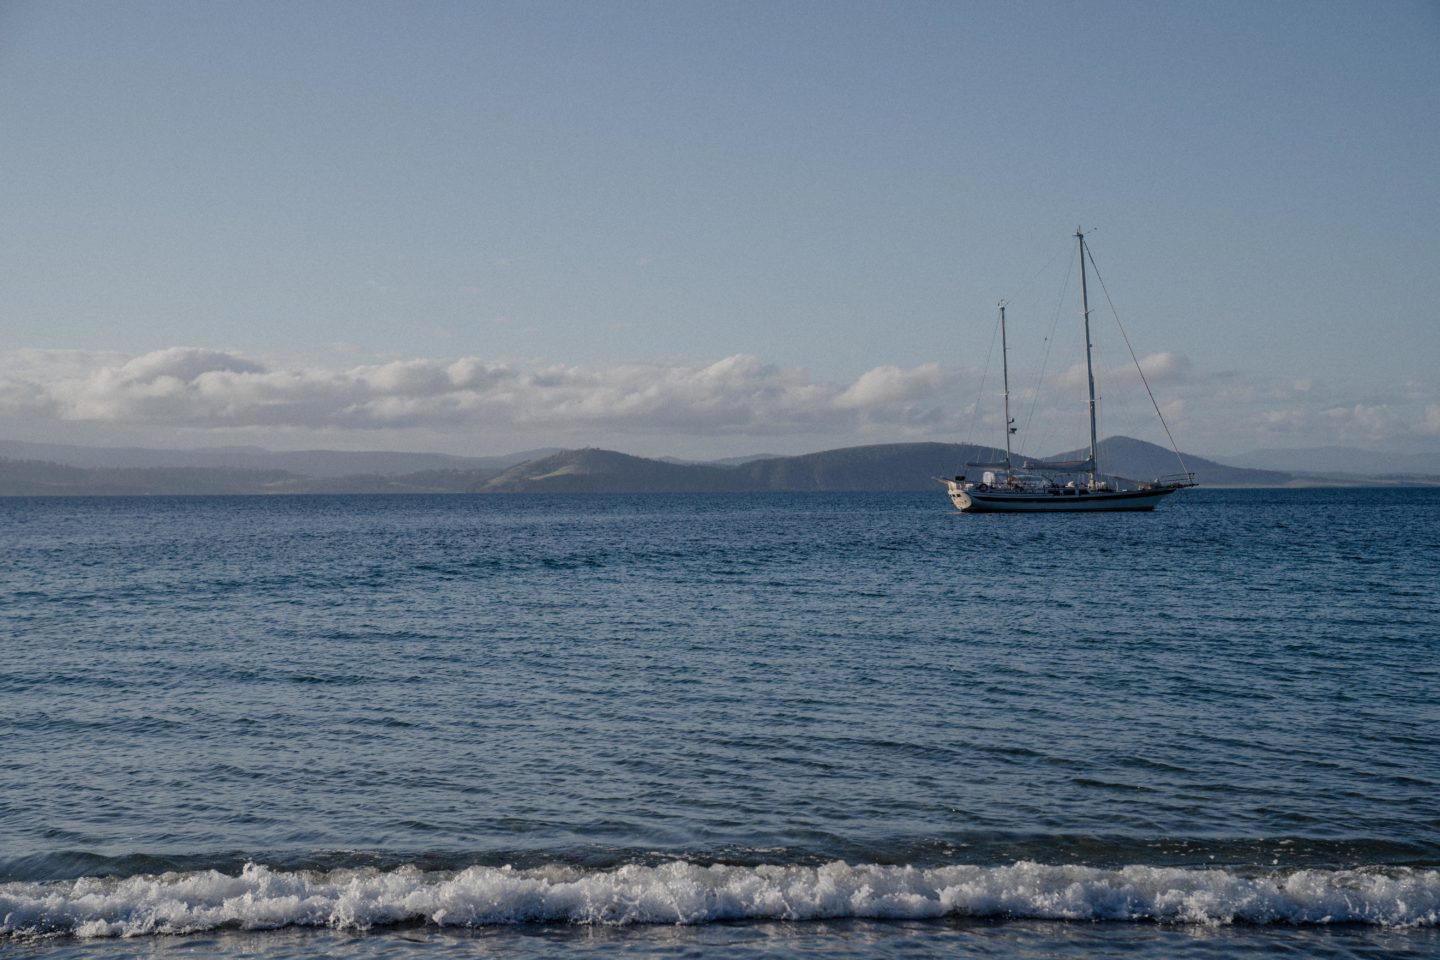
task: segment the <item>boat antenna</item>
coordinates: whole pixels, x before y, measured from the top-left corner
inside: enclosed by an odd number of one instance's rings
[[[1000,332],[1001,336],[1005,426],[1006,465],[1007,479],[1013,475],[1013,469],[1011,443],[1011,436],[1016,433],[1013,419],[1010,414],[1010,393],[1008,381],[1008,347],[1005,318],[1006,301],[1002,300],[998,303]]]
[[[1098,450],[1096,420],[1096,401],[1088,302],[1088,294],[1085,263],[1087,255],[1084,232],[1077,226],[1076,238],[1078,242],[1080,259],[1082,299],[1082,307],[1084,326],[1088,388],[1088,406],[1090,433],[1090,468],[1089,475],[1090,487],[1094,487],[1096,475],[1098,471]]]

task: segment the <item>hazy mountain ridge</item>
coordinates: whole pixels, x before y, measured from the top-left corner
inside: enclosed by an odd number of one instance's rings
[[[133,447],[90,447],[61,444],[0,440],[0,459],[37,461],[90,469],[143,468],[196,468],[281,471],[305,477],[347,477],[361,475],[395,476],[442,470],[498,470],[560,451],[555,447],[488,457],[471,457],[446,454],[375,451],[335,451],[329,450],[273,451],[258,447],[217,447],[188,450]]]
[[[931,442],[872,445],[837,449],[789,457],[757,461],[735,468],[752,483],[751,489],[798,491],[892,491],[937,489],[935,478],[954,475],[956,471],[964,471],[966,461],[991,460],[1004,454],[995,448],[974,445]]]
[[[1148,480],[1182,472],[1182,466],[1174,451],[1154,444],[1128,437],[1116,436],[1099,441],[1098,461],[1102,471],[1138,480]],[[1195,478],[1201,485],[1234,486],[1284,486],[1296,478],[1289,472],[1238,467],[1190,454],[1182,454],[1184,469],[1195,474]],[[1063,461],[1088,457],[1088,448],[1063,452],[1047,459]]]
[[[495,474],[497,470],[454,470],[424,471],[398,476],[368,474],[333,477],[310,477],[286,471],[204,467],[147,467],[85,468],[43,461],[0,459],[0,496],[143,496],[305,494],[466,493]]]
[[[737,492],[748,489],[734,468],[700,464],[679,464],[594,448],[566,451],[515,466],[473,489],[477,493],[549,492],[582,493]]]
[[[488,458],[453,458],[432,454],[416,454],[422,463],[466,464],[398,473],[364,472],[337,474],[323,472],[345,461],[304,454],[322,473],[224,466],[83,466],[31,459],[0,459],[0,496],[480,493],[711,493],[768,491],[906,491],[935,489],[935,478],[981,471],[964,464],[1003,459],[998,448],[932,442],[866,445],[793,456],[744,457],[706,463],[654,459],[594,448]],[[1187,453],[1185,464],[1205,486],[1288,486],[1440,483],[1436,475],[1317,475],[1237,467]],[[1181,471],[1172,451],[1134,438],[1110,437],[1100,443],[1100,462],[1105,472],[1145,480]],[[401,464],[409,454],[337,454],[343,456],[381,458],[360,462]],[[219,452],[265,462],[263,450],[233,449]],[[1085,451],[1070,451],[1043,458],[1048,460],[1081,458]],[[64,448],[99,453],[114,453],[114,448]]]
[[[474,488],[477,493],[550,492],[582,493],[787,491],[791,492],[906,491],[935,489],[935,478],[978,469],[965,467],[966,462],[992,462],[1003,459],[1003,451],[992,447],[931,442],[870,445],[750,461],[729,468],[706,464],[680,464],[594,449],[564,452],[517,466]],[[1133,438],[1116,437],[1102,441],[1100,455],[1105,470],[1142,480],[1181,471],[1173,452]],[[1201,484],[1243,486],[1283,486],[1293,479],[1290,474],[1230,467],[1205,458],[1186,456],[1186,466]],[[1071,453],[1045,459],[1066,459],[1084,455]]]
[[[932,442],[851,447],[796,456],[749,459],[734,465],[676,463],[591,448],[563,452],[511,468],[473,489],[478,493],[546,492],[587,493],[806,491],[903,491],[935,488],[935,477],[951,473],[968,459],[991,458],[998,453],[993,448]]]
[[[163,495],[219,495],[282,492],[285,484],[309,479],[282,471],[242,470],[193,467],[153,468],[120,467],[91,469],[43,461],[0,459],[0,495],[27,496],[77,495],[84,496]]]
[[[1308,474],[1339,475],[1367,477],[1397,475],[1434,477],[1440,474],[1440,453],[1397,453],[1342,446],[1324,446],[1292,449],[1271,449],[1251,451],[1228,459],[1238,466]]]
[[[295,470],[189,466],[145,467],[113,466],[91,468],[34,460],[0,459],[0,495],[369,494],[402,493],[602,493],[794,491],[900,491],[933,489],[934,478],[974,469],[963,466],[970,461],[994,461],[1003,455],[995,448],[964,444],[898,443],[843,448],[787,457],[740,458],[734,463],[678,463],[593,448],[557,452],[505,466],[417,470],[402,474],[368,473],[306,475]],[[1102,465],[1110,471],[1143,479],[1179,470],[1172,453],[1142,441],[1118,437],[1101,442]],[[1294,481],[1292,474],[1234,468],[1199,457],[1186,458],[1201,484],[1279,486]],[[488,458],[482,462],[494,463],[508,458]],[[228,451],[253,456],[255,451]]]

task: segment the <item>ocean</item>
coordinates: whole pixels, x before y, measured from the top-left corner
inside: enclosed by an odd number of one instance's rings
[[[931,494],[0,499],[0,953],[32,958],[377,956],[589,956],[1364,957],[1440,955],[1440,490],[1187,490],[1149,514],[963,516],[938,488]]]

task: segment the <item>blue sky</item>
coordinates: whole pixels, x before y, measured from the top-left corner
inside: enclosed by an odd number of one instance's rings
[[[484,454],[543,445],[601,445],[643,454],[721,455],[915,439],[999,441],[995,372],[982,383],[998,298],[1013,298],[1013,369],[1039,424],[1021,445],[1038,454],[1079,444],[1069,335],[1077,307],[1058,305],[1069,235],[1081,223],[1183,449],[1214,454],[1337,443],[1381,449],[1440,450],[1440,111],[1440,7],[1433,3],[218,3],[0,3],[0,334],[0,436],[94,443],[427,449]],[[1121,401],[1123,347],[1101,331],[1102,432],[1164,439],[1140,402]],[[1042,339],[1058,314],[1062,321],[1048,357]]]

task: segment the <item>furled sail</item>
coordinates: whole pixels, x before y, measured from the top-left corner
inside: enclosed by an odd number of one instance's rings
[[[1060,472],[1090,472],[1096,469],[1094,459],[1066,461],[1026,461],[1022,464],[1025,469]]]

